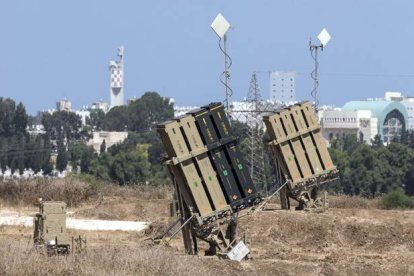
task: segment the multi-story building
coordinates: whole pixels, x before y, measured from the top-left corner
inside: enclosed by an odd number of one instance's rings
[[[70,111],[72,106],[71,107],[71,102],[69,100],[65,99],[64,99],[60,101],[59,100],[56,104],[56,107],[57,111]]]
[[[100,146],[102,145],[103,141],[105,141],[106,147],[106,149],[116,144],[121,143],[128,137],[128,132],[117,132],[101,131],[97,131],[93,133],[93,137],[88,141],[87,145],[93,146],[94,150],[97,152],[101,151],[100,150]]]
[[[372,139],[378,134],[377,122],[378,122],[377,118],[372,117],[372,112],[368,110],[355,110],[353,111],[337,109],[330,110],[319,110],[319,115],[321,119],[322,134],[329,145],[333,138],[340,139],[350,134],[357,134],[360,140],[370,144]]]
[[[342,109],[326,110],[320,110],[320,116],[322,130],[322,134],[328,143],[334,137],[339,139],[348,134],[356,134],[359,139],[364,141],[369,144],[378,133],[385,144],[389,143],[395,138],[399,137],[402,130],[406,128],[408,120],[408,115],[405,106],[401,103],[396,101],[376,100],[368,100],[366,101],[351,101],[345,104]]]
[[[108,105],[109,104],[101,100],[93,103],[92,104],[90,108],[92,110],[99,109],[103,111],[103,112],[107,112],[109,108]]]
[[[274,102],[288,103],[296,101],[296,74],[293,72],[270,72],[270,100]]]

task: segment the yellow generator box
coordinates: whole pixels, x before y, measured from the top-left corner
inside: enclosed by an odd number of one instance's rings
[[[39,208],[39,213],[37,213],[34,219],[34,239],[35,243],[39,244],[54,245],[56,246],[61,245],[65,245],[69,244],[66,229],[66,203],[61,201],[51,201],[49,202],[41,202]]]

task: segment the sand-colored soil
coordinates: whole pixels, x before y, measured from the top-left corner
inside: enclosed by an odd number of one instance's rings
[[[169,200],[148,200],[107,198],[102,201],[86,204],[71,210],[73,217],[95,219],[126,220],[141,220],[153,222],[152,228],[139,232],[113,232],[69,230],[69,235],[74,236],[81,235],[88,240],[88,254],[75,257],[69,257],[53,267],[55,259],[41,257],[42,266],[34,265],[26,270],[21,270],[24,265],[24,260],[15,256],[19,254],[35,254],[29,253],[31,246],[31,229],[26,227],[0,226],[0,248],[18,248],[15,254],[7,254],[10,250],[0,253],[0,273],[11,274],[28,273],[59,274],[71,269],[75,258],[79,264],[75,273],[91,274],[100,272],[105,275],[168,274],[193,275],[198,272],[204,275],[414,275],[414,211],[369,209],[332,209],[322,214],[299,211],[287,211],[279,210],[265,211],[241,218],[238,228],[239,233],[246,233],[252,251],[251,259],[240,263],[203,256],[187,256],[182,253],[182,244],[179,236],[171,242],[169,246],[153,245],[149,239],[164,229],[172,219],[168,217],[169,211]],[[22,210],[16,210],[24,214],[37,211],[35,207],[27,207]]]

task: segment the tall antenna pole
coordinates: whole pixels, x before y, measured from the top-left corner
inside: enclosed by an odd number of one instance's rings
[[[317,45],[312,44],[312,40],[310,39],[309,43],[309,47],[311,54],[312,57],[314,61],[314,69],[311,74],[311,76],[314,81],[314,87],[311,93],[311,94],[314,99],[314,108],[316,115],[318,112],[319,105],[318,92],[318,88],[319,84],[318,77],[318,69],[319,65],[318,58],[318,52],[319,48],[322,51],[331,38],[330,34],[329,34],[325,28],[319,33],[318,38],[321,44]]]
[[[225,67],[220,77],[220,81],[225,87],[225,92],[226,112],[231,121],[231,107],[230,103],[232,94],[232,90],[230,86],[230,68],[232,64],[232,61],[230,57],[227,52],[227,38],[226,33],[230,27],[230,23],[225,19],[221,13],[219,13],[214,20],[211,25],[211,27],[216,34],[219,38],[219,47],[224,55]],[[224,44],[222,48],[222,46],[222,39]],[[224,74],[224,80],[222,79]]]
[[[314,68],[315,76],[314,85],[315,97],[316,113],[318,108],[319,107],[318,92],[319,81],[318,80],[318,65],[319,67],[318,58],[318,47],[316,47],[315,50],[315,57]],[[321,50],[323,50],[323,46],[321,46]]]
[[[318,88],[319,84],[318,77],[318,69],[319,65],[318,60],[318,51],[319,49],[323,50],[323,45],[312,45],[312,43],[310,39],[309,45],[311,53],[311,55],[314,61],[314,69],[311,74],[312,79],[314,80],[314,87],[311,93],[311,94],[314,99],[314,109],[316,114],[318,111],[319,104],[318,95]]]
[[[227,53],[227,35],[224,35],[224,48],[225,66],[225,84],[226,102],[226,108],[227,114],[230,114],[231,110],[230,111],[230,106],[231,94],[229,89],[230,87],[230,80],[229,61],[229,57]]]

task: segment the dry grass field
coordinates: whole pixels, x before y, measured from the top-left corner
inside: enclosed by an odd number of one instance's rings
[[[35,253],[32,248],[31,229],[13,226],[0,226],[0,275],[414,275],[414,211],[402,210],[382,210],[378,200],[370,200],[340,196],[330,197],[330,210],[324,214],[278,210],[277,204],[272,204],[264,211],[240,219],[238,231],[246,234],[252,250],[251,259],[239,263],[212,257],[184,255],[180,235],[168,245],[154,245],[149,239],[162,231],[171,220],[169,216],[170,189],[166,188],[138,188],[134,189],[107,187],[94,192],[84,200],[78,202],[68,209],[77,217],[122,220],[143,220],[152,222],[153,226],[142,232],[106,232],[69,230],[69,236],[81,235],[87,239],[88,247],[85,252],[64,257],[48,257]],[[11,210],[26,214],[35,213],[36,207],[25,201],[6,201],[2,197],[0,210]]]

